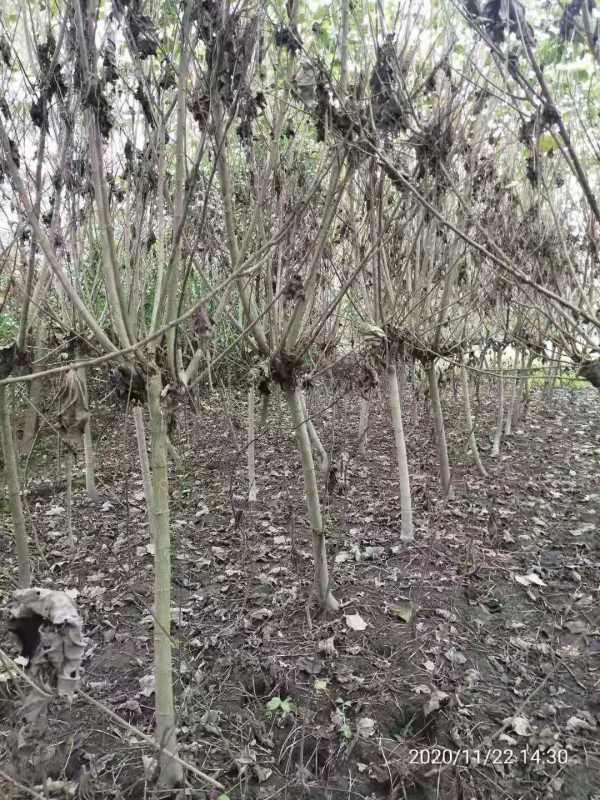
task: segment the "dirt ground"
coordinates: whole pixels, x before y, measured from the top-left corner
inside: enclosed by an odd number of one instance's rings
[[[219,396],[203,400],[200,418],[183,408],[175,441],[182,461],[171,464],[173,555],[173,629],[180,756],[223,783],[229,798],[396,799],[600,799],[600,396],[596,390],[558,391],[550,407],[535,398],[526,418],[505,442],[499,459],[488,457],[496,407],[486,392],[476,416],[488,479],[480,477],[467,450],[461,402],[448,389],[443,397],[456,498],[441,500],[430,420],[425,407],[407,398],[405,409],[416,526],[415,544],[400,543],[396,462],[385,404],[374,403],[366,458],[356,455],[357,397],[335,404],[318,417],[317,425],[335,462],[348,453],[347,471],[338,470],[338,485],[323,497],[334,591],[343,608],[336,618],[323,617],[308,600],[311,583],[311,548],[299,461],[285,414],[273,407],[269,432],[259,434],[257,445],[258,502],[252,510],[245,508],[244,408],[232,401],[227,425]],[[28,497],[36,585],[77,590],[87,641],[82,688],[126,721],[150,734],[153,728],[152,661],[152,553],[131,415],[115,407],[99,409],[94,419],[101,503],[93,505],[78,487],[74,506],[75,551],[65,540],[64,492],[36,495],[37,482],[59,479],[55,438],[42,434],[31,466]],[[0,682],[0,766],[44,798],[142,798],[154,796],[150,781],[152,749],[79,695],[72,706],[53,705],[48,731],[38,740],[18,729],[19,686]],[[15,572],[9,518],[4,507],[0,530],[2,607],[14,588]],[[178,797],[218,798],[193,776]],[[32,797],[0,777],[3,799]],[[2,620],[1,647],[18,652]],[[312,412],[331,404],[328,395],[311,397]]]

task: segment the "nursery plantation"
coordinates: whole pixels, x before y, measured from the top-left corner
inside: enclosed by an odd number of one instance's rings
[[[0,797],[13,800],[600,800],[600,4],[595,0],[172,0],[3,0],[0,15]]]

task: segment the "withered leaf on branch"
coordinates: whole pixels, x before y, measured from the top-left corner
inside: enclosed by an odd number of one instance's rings
[[[72,443],[79,442],[85,430],[86,425],[89,419],[89,413],[83,385],[76,371],[72,369],[66,373],[61,394],[61,410],[59,414],[59,427],[65,438]]]
[[[205,340],[213,336],[214,322],[208,313],[204,305],[200,305],[194,317],[194,327],[196,334],[201,338]]]
[[[118,399],[136,403],[145,404],[147,395],[145,378],[139,372],[128,370],[122,367],[116,367],[110,371],[109,379]]]
[[[11,68],[11,55],[10,46],[8,41],[4,35],[0,35],[0,55],[6,67]]]
[[[108,35],[104,49],[103,60],[104,78],[107,83],[115,83],[119,78],[116,61],[116,46],[113,37]]]
[[[132,46],[138,56],[142,60],[150,56],[156,55],[159,43],[153,21],[146,15],[138,13],[130,9],[127,20],[131,34]]]
[[[16,343],[14,340],[13,342],[0,348],[0,379],[6,379],[11,373],[15,364],[16,348]]]
[[[596,388],[600,389],[600,359],[597,360],[585,362],[581,365],[578,371],[578,375],[586,379]]]

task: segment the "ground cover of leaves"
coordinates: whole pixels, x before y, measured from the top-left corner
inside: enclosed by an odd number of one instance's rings
[[[393,443],[384,402],[374,403],[366,457],[356,455],[358,403],[353,397],[332,405],[329,395],[316,393],[309,402],[318,426],[336,464],[345,452],[350,462],[323,496],[334,590],[343,610],[336,618],[323,617],[308,600],[311,582],[311,550],[299,461],[285,413],[274,403],[268,432],[259,434],[257,444],[258,504],[245,508],[244,404],[216,396],[203,400],[200,418],[182,408],[175,441],[182,460],[171,464],[173,555],[173,630],[180,755],[226,785],[229,798],[411,798],[531,798],[600,799],[600,399],[596,391],[558,391],[549,405],[537,398],[496,459],[488,457],[495,413],[494,394],[485,394],[477,411],[487,480],[478,474],[467,451],[461,402],[448,390],[444,399],[455,499],[441,500],[430,420],[424,406],[406,398],[405,415],[417,531],[414,545],[400,542],[400,506]],[[35,494],[36,482],[59,478],[54,439],[42,436],[31,472],[29,506],[36,585],[76,590],[88,640],[82,688],[132,725],[151,734],[153,723],[152,646],[152,552],[132,422],[123,409],[99,407],[94,416],[101,503],[94,505],[77,488],[73,520],[78,544],[71,552],[64,536],[64,493],[57,479],[57,492]],[[19,695],[14,680],[0,685],[0,765],[44,797],[151,798],[152,749],[79,696],[71,707],[55,705],[45,735],[33,743],[18,728]],[[0,529],[2,606],[14,587],[14,562],[7,509]],[[193,777],[181,797],[217,798]],[[31,796],[0,778],[4,798]],[[3,631],[2,648],[18,651]]]

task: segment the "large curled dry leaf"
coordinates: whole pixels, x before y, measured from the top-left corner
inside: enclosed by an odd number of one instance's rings
[[[367,623],[360,614],[356,613],[357,614],[346,615],[346,622],[347,626],[353,630],[358,631],[363,631],[367,628]]]
[[[71,369],[66,373],[61,394],[61,410],[59,414],[59,427],[65,439],[74,444],[79,442],[84,433],[86,425],[89,420],[89,413],[83,385],[75,370]]]
[[[79,686],[80,677],[79,672],[84,650],[82,623],[75,603],[68,593],[41,588],[15,590],[9,609],[10,620],[9,626],[20,642],[23,656],[29,659],[29,669],[31,677],[39,681],[47,688],[55,690],[57,695],[71,699]],[[33,690],[25,700],[26,716],[31,719],[40,717],[50,699]]]

